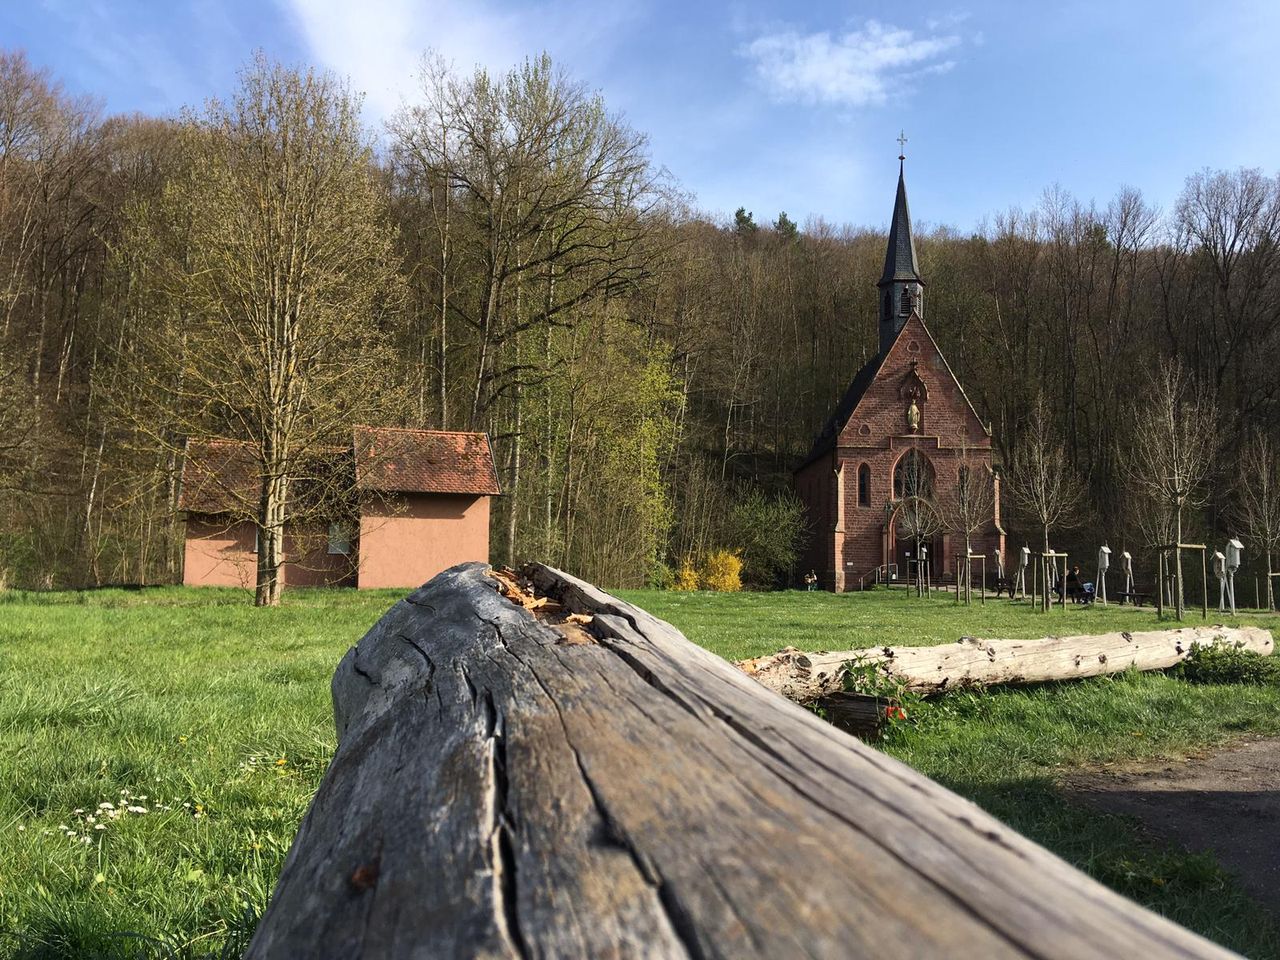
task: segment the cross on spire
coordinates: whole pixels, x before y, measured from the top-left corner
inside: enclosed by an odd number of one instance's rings
[[[905,160],[905,143],[909,141],[905,136],[905,131],[900,130],[900,134],[896,141],[900,144],[900,153],[899,157],[900,161]]]

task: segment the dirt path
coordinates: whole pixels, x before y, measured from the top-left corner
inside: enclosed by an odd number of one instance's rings
[[[1191,850],[1212,852],[1223,868],[1233,873],[1257,900],[1280,918],[1280,738],[1262,739],[1244,739],[1223,750],[1182,762],[1163,760],[1074,774],[1063,784],[1070,794],[1107,812],[1137,817],[1151,833]]]

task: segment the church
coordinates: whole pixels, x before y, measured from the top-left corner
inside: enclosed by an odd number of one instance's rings
[[[883,273],[878,285],[879,351],[856,375],[794,476],[795,489],[807,509],[807,540],[801,556],[801,573],[815,572],[821,588],[838,592],[859,589],[876,581],[903,580],[920,565],[935,579],[955,573],[955,559],[965,552],[965,534],[941,526],[917,552],[915,540],[907,533],[903,510],[909,495],[925,496],[945,516],[962,471],[978,468],[989,474],[992,466],[991,432],[978,415],[925,324],[925,282],[920,273],[912,233],[901,156],[900,169]],[[995,487],[990,522],[969,539],[971,551],[986,556],[987,571],[995,571],[1006,546],[1000,522],[998,477],[991,477]]]

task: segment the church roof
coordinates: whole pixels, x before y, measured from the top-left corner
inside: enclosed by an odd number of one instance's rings
[[[911,223],[903,172],[900,166],[900,171],[883,272],[879,285],[905,280],[912,280],[924,284],[918,269],[918,263],[911,230]]]
[[[864,394],[874,381],[887,354],[877,354],[860,369],[847,389],[836,407],[817,436],[810,451],[798,469],[808,465],[833,449],[840,433],[849,420]]]

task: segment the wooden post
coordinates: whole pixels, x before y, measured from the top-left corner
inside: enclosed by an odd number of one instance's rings
[[[421,957],[874,957],[878,960],[1130,958],[1149,960],[1227,960],[1232,954],[1116,894],[945,788],[779,696],[644,611],[550,567],[531,571],[540,597],[591,622],[560,626],[502,595],[482,563],[452,567],[397,604],[345,655],[332,681],[338,747],[295,838],[269,903],[244,956],[248,960]]]
[[[1205,549],[1201,549],[1202,567],[1202,619],[1207,620],[1208,604],[1207,577],[1207,562]]]
[[[980,603],[985,606],[985,555],[982,555],[980,567],[981,569],[980,596]]]
[[[1164,586],[1163,579],[1164,575],[1163,552],[1158,547],[1157,552],[1157,588],[1156,592],[1157,608],[1157,616],[1158,620],[1163,620],[1163,614]]]

